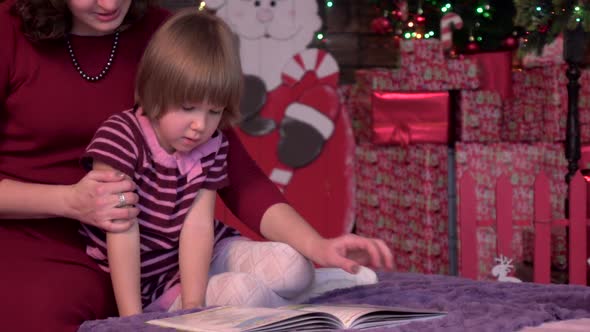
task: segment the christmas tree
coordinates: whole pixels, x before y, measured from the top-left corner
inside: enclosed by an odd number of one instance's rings
[[[513,20],[515,13],[515,8],[512,0],[423,0],[370,0],[369,5],[375,8],[375,19],[372,23],[371,29],[377,33],[390,33],[405,39],[428,38],[440,38],[440,26],[441,18],[446,14],[452,12],[458,14],[463,22],[463,28],[453,30],[453,43],[458,52],[475,51],[490,51],[515,48],[517,44],[517,37],[514,27]]]
[[[542,50],[544,45],[550,43],[561,33],[565,30],[574,30],[579,27],[586,31],[590,31],[590,5],[588,0],[514,0],[516,10],[515,25],[521,27],[525,30],[522,40],[521,50],[528,52],[536,51],[539,54]]]
[[[584,31],[590,31],[590,1],[586,0],[433,0],[369,0],[368,4],[374,7],[376,16],[370,28],[376,33],[391,33],[402,38],[440,38],[440,24],[442,16],[449,12],[453,12],[459,15],[463,21],[463,28],[453,31],[453,42],[458,52],[479,51],[491,51],[517,47],[517,39],[521,40],[521,50],[525,52],[536,51],[540,53],[544,45],[551,42],[565,29],[573,30],[580,25]]]

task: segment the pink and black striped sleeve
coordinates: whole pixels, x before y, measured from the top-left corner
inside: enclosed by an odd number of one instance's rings
[[[219,148],[216,153],[209,154],[202,159],[203,171],[207,174],[202,184],[202,188],[213,190],[217,190],[229,185],[229,180],[227,162],[227,158],[229,147],[229,143],[225,135],[220,132],[217,134],[221,135],[221,143]]]
[[[124,173],[132,178],[136,169],[139,157],[139,149],[137,139],[137,127],[132,112],[123,112],[112,116],[104,122],[96,132],[91,142],[87,148],[81,159],[82,165],[88,170],[92,169],[92,165],[93,161],[100,161]]]

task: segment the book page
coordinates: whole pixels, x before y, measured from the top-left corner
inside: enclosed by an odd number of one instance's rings
[[[146,323],[188,331],[203,332],[218,332],[222,331],[233,332],[253,331],[268,325],[300,316],[305,315],[307,312],[302,312],[290,310],[283,310],[268,308],[227,307],[226,307],[220,307],[194,313],[149,321]]]
[[[315,312],[321,312],[330,314],[340,319],[344,328],[358,327],[362,325],[373,326],[392,324],[396,321],[400,323],[404,321],[432,318],[444,315],[445,313],[436,311],[428,310],[406,308],[386,307],[371,305],[315,305],[294,305],[282,307],[288,309]]]
[[[349,328],[358,318],[366,314],[374,311],[374,308],[365,308],[361,306],[350,307],[346,306],[334,305],[294,305],[292,306],[286,306],[281,308],[314,312],[321,312],[328,313],[338,318],[341,322],[343,327]]]

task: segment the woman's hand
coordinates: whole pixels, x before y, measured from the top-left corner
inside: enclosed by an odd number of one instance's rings
[[[66,192],[65,203],[67,207],[66,217],[78,220],[86,224],[100,228],[108,232],[120,232],[128,230],[135,221],[139,211],[134,205],[138,202],[138,196],[134,193],[135,187],[134,182],[122,173],[112,170],[92,170],[76,184],[70,186]],[[120,201],[120,194],[124,195],[124,201],[127,205],[121,206]]]
[[[379,239],[362,237],[354,234],[346,234],[344,235],[330,239],[321,239],[315,242],[312,246],[311,253],[308,258],[316,263],[326,267],[338,267],[350,273],[356,273],[361,265],[376,269],[382,269],[391,270],[393,267],[393,256],[391,251],[383,241]]]

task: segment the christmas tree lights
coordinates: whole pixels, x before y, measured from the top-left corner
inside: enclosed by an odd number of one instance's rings
[[[517,47],[517,41],[512,20],[515,12],[513,0],[411,0],[363,0],[364,6],[370,6],[375,15],[367,29],[376,34],[390,34],[397,38],[413,39],[430,38],[440,38],[440,20],[445,13],[453,12],[461,16],[464,22],[464,28],[453,34],[453,43],[459,52],[474,50],[495,50]],[[338,0],[325,0],[325,5],[329,10]]]
[[[584,31],[590,31],[590,2],[587,0],[514,0],[516,10],[515,25],[521,27],[526,31],[523,40],[523,47],[520,48],[525,52],[535,52],[540,53],[545,45],[552,42],[557,36],[565,30],[573,30],[580,25]]]

